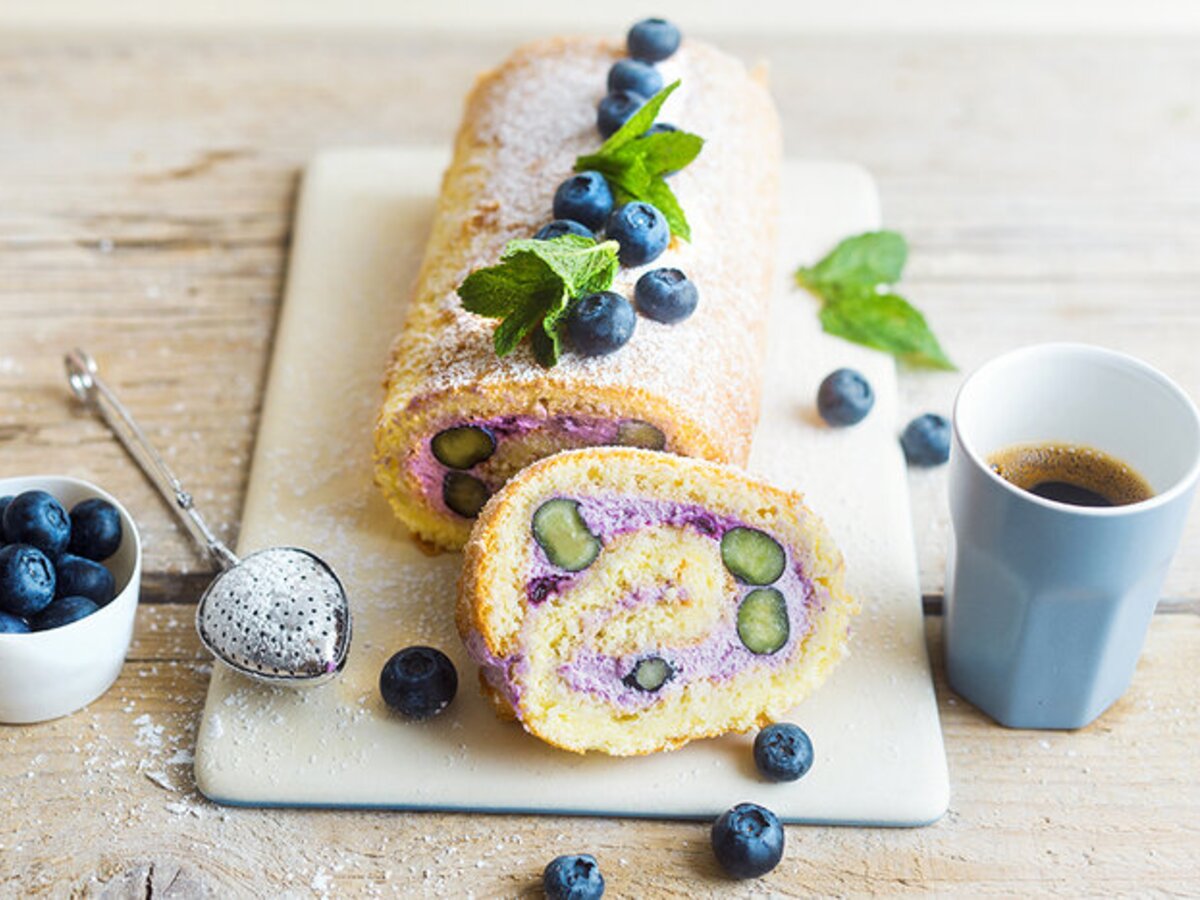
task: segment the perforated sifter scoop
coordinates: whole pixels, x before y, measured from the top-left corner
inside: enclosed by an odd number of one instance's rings
[[[64,357],[69,383],[74,394],[98,414],[165,499],[188,532],[221,569],[198,602],[196,624],[201,641],[217,658],[245,676],[277,684],[304,685],[319,683],[336,675],[345,666],[351,637],[351,616],[343,586],[331,568],[312,552],[294,547],[267,548],[240,559],[211,531],[195,507],[192,498],[109,387],[98,377],[95,360],[78,348]]]

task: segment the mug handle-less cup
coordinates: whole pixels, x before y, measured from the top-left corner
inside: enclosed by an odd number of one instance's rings
[[[952,688],[1004,726],[1023,728],[1067,729],[1085,726],[1107,709],[1128,687],[1200,474],[1200,415],[1189,397],[1168,378],[1143,362],[1120,353],[1082,344],[1042,344],[1007,353],[985,364],[964,382],[956,399],[950,469],[950,505],[954,537],[947,568],[945,642],[947,677]],[[1056,442],[1097,448],[1130,465],[1150,483],[1155,496],[1135,504],[1101,508],[1076,506],[1044,499],[1005,481],[988,466],[988,455],[1014,444]]]

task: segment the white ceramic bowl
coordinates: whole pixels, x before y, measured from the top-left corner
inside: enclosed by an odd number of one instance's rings
[[[83,500],[99,496],[113,504],[120,514],[123,531],[122,541],[116,553],[105,561],[116,581],[116,597],[94,614],[58,628],[25,634],[0,633],[0,723],[32,723],[56,718],[80,709],[104,693],[118,677],[131,640],[141,581],[142,555],[140,539],[132,518],[119,502],[96,486],[76,478],[56,476],[29,477],[0,479],[0,496],[15,495],[28,490],[44,490],[56,497],[68,510]]]

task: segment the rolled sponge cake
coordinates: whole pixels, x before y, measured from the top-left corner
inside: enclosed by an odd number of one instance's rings
[[[531,465],[508,482],[486,505],[465,549],[456,616],[458,628],[500,715],[516,717],[526,730],[558,748],[631,756],[676,747],[693,739],[746,730],[778,719],[820,684],[845,651],[849,620],[859,606],[845,591],[842,558],[821,521],[796,494],[763,484],[733,467],[632,448],[593,448],[564,452]]]
[[[604,95],[607,69],[625,53],[619,44],[584,38],[545,40],[525,46],[477,82],[469,96],[451,163],[444,176],[432,230],[404,327],[393,348],[385,379],[386,396],[375,423],[376,479],[400,518],[426,540],[451,549],[464,544],[473,521],[447,505],[448,478],[482,493],[479,502],[526,464],[562,449],[608,444],[629,444],[725,462],[744,463],[758,414],[767,310],[773,275],[781,142],[777,116],[767,90],[740,62],[702,43],[688,40],[672,58],[660,64],[666,82],[683,81],[659,116],[707,140],[698,158],[669,181],[692,226],[691,243],[675,238],[660,258],[641,268],[622,268],[611,289],[633,300],[635,282],[647,269],[679,267],[697,285],[701,301],[693,316],[670,326],[639,316],[631,341],[612,355],[587,358],[568,351],[551,370],[538,366],[526,341],[507,357],[497,358],[491,340],[496,321],[465,312],[455,290],[472,270],[496,264],[508,240],[529,237],[551,218],[555,187],[572,175],[575,156],[597,150],[596,104]],[[470,464],[454,472],[432,451],[434,436],[465,425],[482,430],[492,446],[458,448]]]

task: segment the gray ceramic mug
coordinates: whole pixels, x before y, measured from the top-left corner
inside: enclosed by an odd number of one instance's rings
[[[1130,682],[1167,568],[1178,544],[1200,471],[1200,414],[1185,392],[1157,370],[1124,354],[1081,344],[1044,344],[1009,352],[987,363],[965,381],[956,400],[950,470],[950,504],[954,538],[947,568],[945,642],[947,673],[952,688],[1004,726],[1069,730],[1089,724],[1122,694]],[[1100,508],[1075,506],[1044,499],[1004,481],[988,466],[987,457],[1008,446],[1051,441],[1095,447],[1127,463],[1149,482],[1155,496],[1136,504]]]

